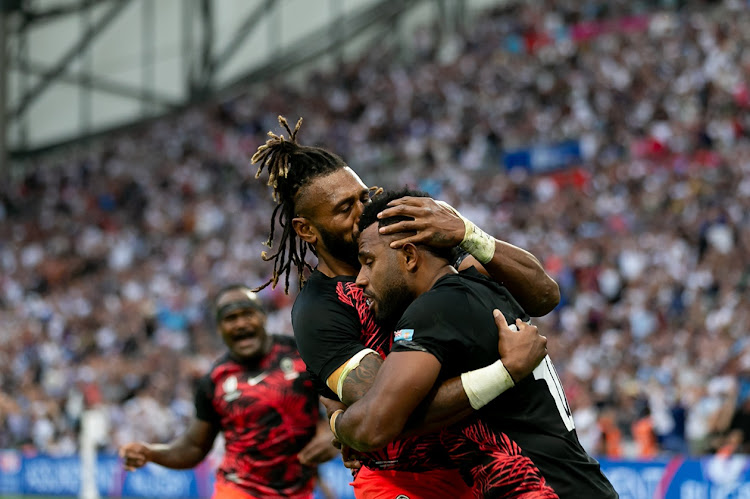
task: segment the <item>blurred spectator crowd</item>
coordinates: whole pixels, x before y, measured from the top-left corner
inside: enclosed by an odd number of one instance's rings
[[[582,443],[595,456],[648,457],[671,453],[747,452],[750,448],[750,44],[750,3],[738,1],[691,2],[653,9],[635,2],[532,1],[488,11],[458,34],[430,27],[416,31],[408,48],[385,45],[329,72],[315,71],[300,87],[274,81],[231,100],[198,107],[115,136],[24,161],[22,172],[0,194],[0,447],[55,454],[75,453],[82,410],[97,406],[110,420],[107,452],[130,440],[164,441],[181,432],[192,413],[192,386],[221,350],[208,307],[213,293],[228,282],[264,283],[271,269],[259,258],[269,230],[272,197],[248,160],[270,129],[278,132],[276,115],[305,118],[298,140],[339,152],[369,185],[419,187],[450,203],[487,232],[534,252],[561,287],[562,301],[554,312],[536,320],[564,382]],[[577,140],[583,160],[544,174],[503,167],[504,152],[565,140]],[[270,310],[268,331],[291,334],[289,315],[295,292],[285,297],[282,286],[260,293]]]

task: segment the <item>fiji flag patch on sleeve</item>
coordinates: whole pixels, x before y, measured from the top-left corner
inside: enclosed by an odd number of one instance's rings
[[[414,331],[413,329],[401,329],[394,332],[394,342],[401,341],[412,341],[413,337]]]

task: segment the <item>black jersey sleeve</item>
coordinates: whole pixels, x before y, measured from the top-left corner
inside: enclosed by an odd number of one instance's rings
[[[467,251],[457,246],[451,250],[451,254],[452,258],[451,264],[454,268],[458,269],[463,261],[469,256],[472,256]]]
[[[457,312],[460,308],[460,303],[456,303],[456,295],[451,297],[443,293],[424,293],[409,306],[398,323],[393,338],[392,352],[417,350],[427,352],[433,355],[443,364],[451,351],[460,351],[464,348],[460,346],[461,328],[469,326],[462,323],[462,319]]]
[[[361,340],[361,325],[355,309],[349,305],[323,295],[315,297],[307,297],[307,301],[300,306],[296,306],[291,317],[296,341],[301,357],[314,377],[319,390],[334,371],[365,347]]]
[[[199,379],[196,389],[194,399],[196,419],[208,422],[214,425],[220,425],[219,416],[215,409],[212,401],[215,388],[215,386],[208,374]]]

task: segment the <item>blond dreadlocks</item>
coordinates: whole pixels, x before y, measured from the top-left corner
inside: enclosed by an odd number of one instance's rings
[[[277,205],[272,214],[269,238],[265,245],[273,248],[276,220],[278,219],[282,232],[278,250],[270,256],[264,251],[261,255],[264,261],[273,260],[273,275],[267,282],[253,290],[257,292],[271,284],[274,289],[283,274],[285,278],[285,294],[289,291],[290,273],[292,266],[296,268],[300,287],[304,282],[304,269],[313,269],[305,260],[307,250],[315,251],[311,245],[298,237],[292,225],[292,221],[296,214],[294,199],[299,189],[316,177],[328,174],[346,166],[345,162],[338,156],[320,147],[301,146],[297,142],[297,134],[302,123],[302,117],[298,120],[293,131],[284,116],[278,116],[279,124],[289,133],[289,140],[270,131],[268,133],[269,139],[259,147],[251,159],[252,164],[260,163],[255,178],[259,178],[264,168],[268,171],[269,176],[267,184],[273,188],[273,198]]]

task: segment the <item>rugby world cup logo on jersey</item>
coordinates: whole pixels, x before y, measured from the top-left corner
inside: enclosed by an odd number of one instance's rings
[[[292,359],[288,357],[284,357],[281,361],[279,366],[281,370],[284,374],[284,378],[287,380],[291,380],[296,379],[299,375],[299,373],[295,371],[294,367],[294,363]]]
[[[238,379],[234,376],[229,376],[222,384],[222,388],[224,392],[223,398],[225,402],[230,402],[240,397],[240,393],[238,389]]]
[[[413,339],[414,329],[401,329],[394,332],[394,342],[401,341],[410,341]]]

